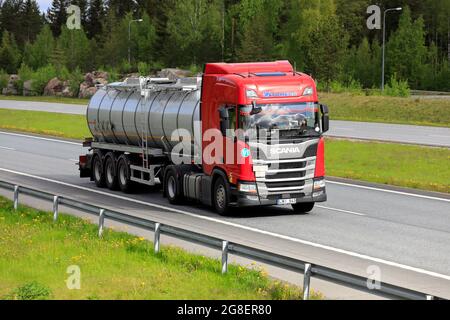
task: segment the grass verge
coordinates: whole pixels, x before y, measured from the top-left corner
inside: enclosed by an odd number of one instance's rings
[[[60,114],[43,112],[25,111],[0,109],[0,128],[4,129],[49,135],[59,137],[84,140],[82,139],[92,136],[88,129],[85,116]]]
[[[398,144],[346,141],[342,140],[328,139],[327,146],[327,163],[328,175],[332,176],[385,184],[442,192],[450,193],[450,167],[446,164],[450,163],[450,149],[402,145]],[[0,128],[77,139],[83,139],[90,136],[84,116],[71,115],[37,112],[0,110]]]
[[[212,300],[271,299],[301,299],[300,289],[295,287],[270,280],[262,270],[252,270],[231,264],[228,275],[221,275],[221,265],[219,261],[201,256],[193,255],[174,247],[163,247],[160,254],[154,254],[152,244],[144,239],[107,229],[102,240],[97,237],[97,227],[86,221],[71,216],[61,215],[57,223],[52,223],[52,214],[24,207],[14,212],[10,201],[0,197],[0,280],[0,299],[56,299],[60,300],[107,299],[123,300],[128,299],[164,299]],[[81,290],[68,290],[65,281],[71,276],[65,272],[69,266],[79,266],[81,273]],[[321,295],[315,294],[313,298],[320,299]]]
[[[401,98],[378,96],[373,96],[353,95],[348,93],[336,94],[320,93],[320,101],[330,107],[330,114],[333,120],[339,120],[386,123],[432,126],[450,127],[450,99],[425,99]]]
[[[60,103],[65,104],[88,105],[89,101],[89,99],[70,98],[63,97],[47,96],[10,96],[0,95],[0,100],[13,101],[22,101],[39,102]]]
[[[332,176],[405,187],[441,192],[450,193],[450,148],[437,148],[370,142],[358,142],[328,139],[326,147],[327,175]]]

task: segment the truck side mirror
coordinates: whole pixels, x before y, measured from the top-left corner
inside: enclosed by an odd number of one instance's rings
[[[324,105],[320,105],[322,116],[322,129],[323,133],[325,133],[329,131],[330,125],[329,114],[329,110],[328,106]]]
[[[219,108],[220,120],[220,129],[222,133],[223,136],[226,136],[227,132],[227,131],[229,128],[229,112],[227,108],[225,107],[220,109]]]
[[[251,116],[256,115],[262,112],[262,108],[257,106],[255,101],[253,101],[252,104],[252,109],[250,113]]]

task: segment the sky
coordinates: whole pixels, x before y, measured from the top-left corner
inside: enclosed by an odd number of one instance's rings
[[[51,5],[52,0],[39,0],[37,1],[39,5],[41,11],[46,12],[47,10]]]

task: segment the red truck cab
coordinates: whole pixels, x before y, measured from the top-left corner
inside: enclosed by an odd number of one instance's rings
[[[245,63],[237,64],[215,63],[206,65],[202,85],[201,112],[203,144],[203,171],[207,176],[221,175],[226,185],[218,187],[226,190],[218,190],[215,186],[212,192],[224,195],[225,199],[220,199],[221,204],[227,206],[229,201],[241,206],[277,205],[292,205],[296,211],[309,212],[314,207],[314,203],[326,201],[324,147],[323,133],[327,131],[329,126],[328,107],[319,104],[315,81],[310,76],[296,72],[287,60],[269,63]],[[216,143],[215,139],[204,139],[211,136],[211,130],[220,131],[223,138],[223,155],[221,159],[211,159],[210,145]],[[213,203],[217,211],[225,210],[219,204]]]

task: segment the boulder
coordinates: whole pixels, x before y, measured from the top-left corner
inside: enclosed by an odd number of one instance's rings
[[[57,78],[54,78],[49,81],[44,89],[44,96],[55,96],[58,94],[56,93],[62,92],[63,88],[63,84],[62,81]]]
[[[18,87],[17,83],[20,79],[21,78],[17,75],[13,74],[12,76],[11,74],[8,80],[8,82],[7,87],[2,89],[2,94],[5,95],[17,95],[18,93]]]
[[[67,81],[62,81],[57,78],[54,78],[49,81],[44,90],[44,96],[56,96],[71,97],[75,96],[71,88],[70,83],[67,79]]]
[[[70,80],[69,82],[68,80],[63,82],[62,90],[60,94],[61,96],[66,97],[73,97],[74,95],[74,94],[71,87]]]
[[[97,86],[103,86],[108,84],[109,82],[109,74],[106,72],[98,71],[94,71],[90,73],[85,74],[84,81],[80,84],[78,96],[80,98],[91,98],[97,91]]]
[[[80,84],[79,93],[78,97],[82,99],[88,99],[92,97],[97,91],[97,87],[93,86],[90,86],[86,83],[84,82]]]
[[[33,84],[33,80],[28,80],[24,82],[23,87],[23,95],[26,96],[32,96],[36,95],[36,91],[35,93],[32,88]]]
[[[192,72],[191,71],[173,68],[166,68],[168,69],[164,69],[158,72],[158,77],[163,78],[168,78],[171,80],[176,80],[180,78],[184,78],[192,76]]]

